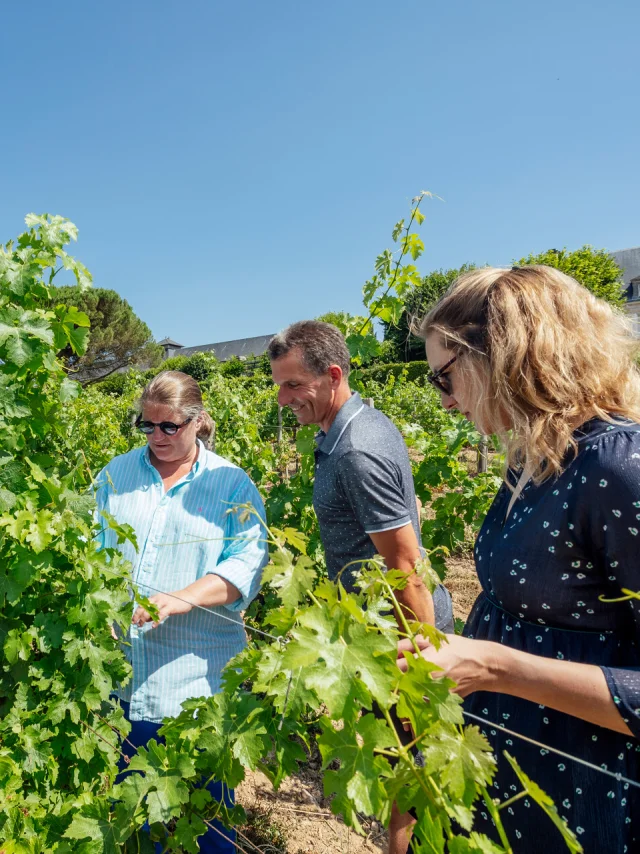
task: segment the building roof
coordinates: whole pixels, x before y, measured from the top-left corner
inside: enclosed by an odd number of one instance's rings
[[[265,353],[269,343],[274,336],[270,334],[255,337],[181,348],[175,355],[188,356],[201,352],[213,352],[219,361],[226,361],[234,357],[256,357]]]
[[[183,345],[180,344],[167,337],[158,342],[158,344],[167,347],[182,348]]]
[[[631,283],[634,280],[640,278],[640,246],[632,248],[616,251],[610,253],[616,262],[623,270],[623,281],[627,299],[630,300],[636,299]]]

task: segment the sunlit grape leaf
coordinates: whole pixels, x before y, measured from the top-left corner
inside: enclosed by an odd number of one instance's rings
[[[524,773],[517,762],[506,750],[504,754],[527,793],[541,808],[559,831],[564,842],[572,854],[581,854],[583,849],[574,833],[560,815],[552,799],[534,782]]]

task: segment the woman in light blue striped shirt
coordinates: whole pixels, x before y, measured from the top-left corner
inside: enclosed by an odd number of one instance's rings
[[[248,520],[233,510],[233,505],[250,503],[264,521],[264,508],[257,489],[244,471],[206,449],[214,424],[204,410],[200,388],[194,379],[180,372],[166,371],[156,376],[142,392],[136,425],[147,437],[147,445],[115,458],[99,474],[96,495],[99,510],[107,510],[119,523],[128,523],[136,532],[138,551],[130,544],[118,545],[115,532],[107,528],[101,534],[103,547],[118,548],[133,565],[133,578],[140,591],[158,607],[160,619],[156,624],[145,609],[135,604],[126,651],[133,669],[132,681],[117,692],[133,730],[128,740],[137,746],[155,737],[164,717],[178,715],[186,698],[214,695],[219,689],[222,668],[247,643],[241,614],[259,591],[261,572],[269,557],[263,527],[255,514]],[[200,852],[233,852],[233,833],[225,830],[228,842],[211,829],[200,841]],[[221,784],[212,784],[211,793],[220,801],[223,795]],[[232,803],[233,792],[224,792],[227,802]]]

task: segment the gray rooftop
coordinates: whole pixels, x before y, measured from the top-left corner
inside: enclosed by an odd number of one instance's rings
[[[213,352],[219,361],[226,361],[234,357],[241,358],[257,357],[265,353],[268,345],[274,334],[255,337],[188,347],[181,347],[175,351],[173,355],[188,356],[201,352]]]

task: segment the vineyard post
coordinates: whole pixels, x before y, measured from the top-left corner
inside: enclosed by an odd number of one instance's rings
[[[488,445],[486,437],[483,437],[478,445],[478,453],[477,470],[478,474],[486,473],[488,469]]]
[[[371,408],[375,408],[374,399],[371,397],[365,397],[367,398],[363,398],[363,403]]]
[[[282,406],[278,404],[278,416],[277,414],[278,421],[277,436],[277,440],[278,444],[282,444],[283,438],[283,423]]]

